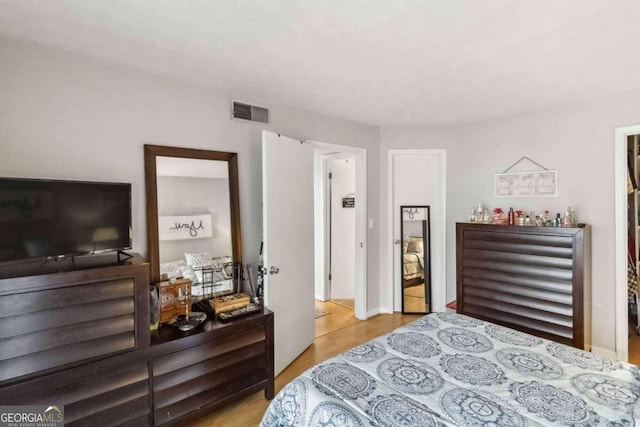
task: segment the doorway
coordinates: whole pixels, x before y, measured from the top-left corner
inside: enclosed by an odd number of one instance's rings
[[[355,236],[355,203],[358,198],[356,192],[356,180],[355,159],[353,153],[330,153],[322,156],[325,188],[325,251],[326,267],[324,289],[324,296],[316,301],[316,308],[323,311],[317,314],[316,327],[316,337],[345,326],[355,321],[355,253],[356,249]]]
[[[366,150],[361,148],[316,142],[311,142],[314,147],[314,193],[315,261],[315,296],[317,308],[324,309],[326,313],[316,311],[316,336],[357,321],[367,319],[366,296],[366,261],[367,257],[366,234]]]

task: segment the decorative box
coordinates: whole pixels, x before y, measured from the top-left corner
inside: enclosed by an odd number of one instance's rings
[[[248,294],[242,293],[238,293],[236,294],[232,294],[219,297],[210,300],[211,305],[214,309],[216,313],[219,313],[228,311],[246,306],[250,303],[250,298]]]
[[[160,293],[160,301],[161,307],[160,322],[165,323],[167,322],[177,315],[185,313],[185,306],[186,301],[180,301],[180,297],[186,298],[186,296],[191,295],[191,289],[192,281],[188,279],[177,279],[174,284],[169,281],[163,281],[156,285],[159,287]]]

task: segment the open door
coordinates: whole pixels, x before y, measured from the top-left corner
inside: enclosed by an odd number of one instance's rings
[[[313,147],[309,144],[267,131],[262,131],[262,140],[264,264],[266,269],[264,287],[265,305],[274,312],[274,367],[276,376],[314,341],[314,180]]]

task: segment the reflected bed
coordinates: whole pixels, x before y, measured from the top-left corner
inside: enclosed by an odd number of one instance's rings
[[[634,426],[634,417],[640,417],[640,372],[637,367],[558,343],[460,314],[447,312],[430,314],[309,369],[282,389],[273,400],[264,415],[261,426],[313,426],[317,425],[352,426],[467,426],[472,425],[513,426]]]
[[[423,283],[424,277],[424,262],[423,239],[420,237],[410,237],[403,247],[403,254],[402,258],[403,264],[403,279],[404,286],[410,286]]]

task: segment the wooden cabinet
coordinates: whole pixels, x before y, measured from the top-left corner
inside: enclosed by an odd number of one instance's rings
[[[8,277],[0,280],[0,316],[2,323],[0,330],[0,384],[47,371],[52,371],[112,355],[149,347],[149,287],[148,265],[139,257],[125,264],[115,265],[115,255],[113,261],[100,268],[89,268],[32,276]]]
[[[138,256],[126,263],[33,276],[6,277],[0,280],[0,312],[4,325],[0,330],[0,405],[56,404],[65,406],[65,424],[94,426],[183,424],[203,413],[261,390],[269,400],[274,396],[273,341],[273,314],[268,309],[224,323],[211,319],[188,333],[166,325],[149,333],[149,279],[147,263]]]
[[[124,425],[139,426],[150,425],[152,421],[150,408],[149,373],[147,361],[143,358],[129,355],[121,355],[67,369],[51,374],[41,376],[0,388],[0,401],[2,405],[64,405],[65,426],[107,426]]]
[[[457,285],[457,311],[590,351],[591,337],[590,227],[582,228],[528,227],[482,224],[458,223],[456,228],[457,242]]]
[[[152,385],[155,424],[182,423],[200,415],[199,411],[213,409],[258,391],[264,389],[266,398],[271,399],[274,394],[273,353],[273,314],[265,309],[265,312],[238,319],[226,325],[216,321],[208,321],[204,326],[206,330],[199,334],[172,341],[166,341],[177,335],[176,329],[166,326],[161,327],[154,339],[154,356],[151,361]]]

